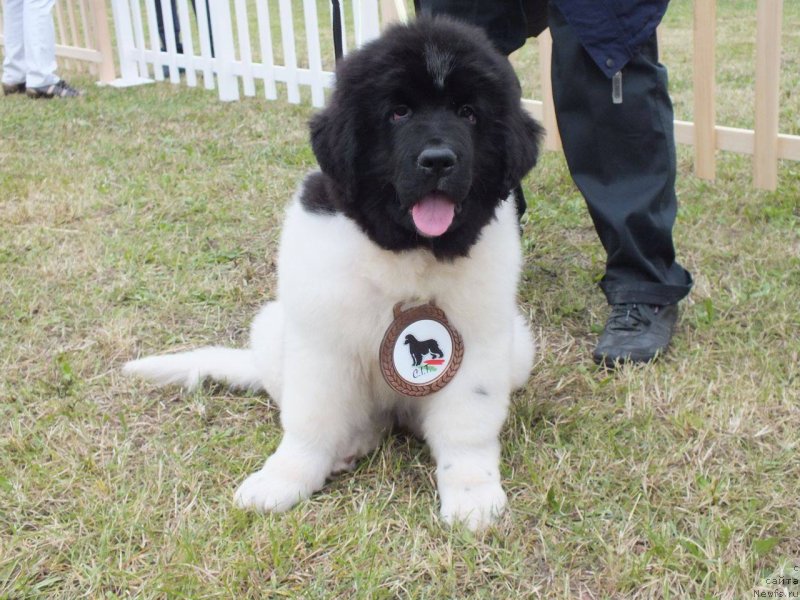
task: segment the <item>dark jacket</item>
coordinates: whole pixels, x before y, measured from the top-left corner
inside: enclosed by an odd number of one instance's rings
[[[583,46],[600,68],[609,78],[623,67],[638,51],[639,46],[650,39],[666,10],[669,0],[551,0],[552,4],[559,10],[574,29]],[[548,0],[418,0],[418,10],[438,14],[448,14],[484,28],[500,51],[509,54],[523,45],[527,37],[536,36],[547,27]]]
[[[667,8],[668,0],[553,0],[553,4],[560,10],[594,61],[609,78],[624,67],[631,58],[639,52],[639,47],[652,37]],[[546,0],[529,0],[535,3],[544,3]]]
[[[485,31],[494,44],[503,54],[507,55],[523,46],[528,37],[536,36],[547,27],[547,0],[415,0],[415,6],[418,14],[448,15],[480,27]]]

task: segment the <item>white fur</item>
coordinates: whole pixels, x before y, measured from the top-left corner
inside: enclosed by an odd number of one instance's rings
[[[372,451],[396,416],[425,438],[435,458],[442,517],[447,523],[464,522],[471,530],[488,526],[507,504],[499,476],[499,433],[507,415],[511,390],[525,384],[533,362],[534,344],[525,319],[519,314],[515,300],[521,261],[518,227],[513,199],[504,201],[467,258],[438,262],[427,249],[393,253],[379,248],[349,219],[341,215],[322,215],[305,212],[297,198],[289,206],[280,245],[278,299],[265,305],[253,322],[249,350],[207,348],[185,353],[146,358],[130,362],[123,369],[161,384],[177,383],[190,388],[208,376],[238,387],[265,389],[280,406],[284,436],[275,453],[268,458],[263,468],[245,480],[234,495],[238,506],[265,511],[284,511],[322,487],[330,473],[352,467],[356,458]],[[381,376],[377,356],[382,337],[391,322],[394,303],[434,300],[463,337],[465,350],[460,371],[443,390],[422,399],[404,397],[391,390]]]

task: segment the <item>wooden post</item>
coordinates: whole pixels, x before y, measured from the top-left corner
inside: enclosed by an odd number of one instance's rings
[[[145,46],[141,14],[138,2],[133,5],[135,12],[131,10],[132,6],[125,0],[112,0],[111,5],[115,26],[115,36],[121,79],[114,84],[121,83],[132,85],[142,81],[142,77],[148,77],[147,65],[143,54]],[[95,20],[106,22],[105,18],[100,16],[105,12],[105,6],[96,6]],[[104,56],[104,62],[108,62],[113,72],[113,62]],[[93,0],[93,5],[103,3],[104,0]],[[133,54],[133,50],[138,50],[138,60]],[[103,69],[101,65],[101,79],[103,76]],[[103,47],[103,41],[98,46]]]
[[[544,146],[546,150],[561,150],[561,142],[556,119],[552,91],[551,71],[552,39],[548,28],[538,35],[540,79],[542,94],[542,124],[546,131]]]
[[[80,21],[80,27],[82,35],[82,46],[85,48],[94,48],[93,41],[90,41],[90,30],[87,15],[86,0],[79,0],[78,2]],[[87,62],[87,69],[92,75],[96,75],[96,62]]]
[[[194,60],[196,56],[195,51],[194,37],[191,25],[190,15],[187,0],[180,0],[177,2],[178,16],[178,20],[181,25],[181,39],[183,47],[183,55],[185,74],[185,80],[187,85],[191,87],[196,87],[197,83],[197,77],[196,70],[194,66]],[[205,4],[205,0],[201,0],[201,4]]]
[[[210,29],[210,18],[208,4],[205,0],[195,3],[200,53],[203,60],[203,77],[205,89],[210,90],[214,89],[214,77],[212,65],[211,48],[211,41],[212,33]],[[261,6],[265,2],[257,2],[257,7]]]
[[[408,21],[408,17],[405,4],[402,0],[380,0],[381,25],[382,29],[394,23],[399,22],[404,23]]]
[[[321,49],[319,39],[319,29],[317,9],[317,5],[315,0],[303,0],[307,45],[307,49],[309,69],[311,73],[311,87],[312,105],[318,108],[324,106],[325,99],[323,86],[322,73],[322,60]]]
[[[99,78],[101,82],[106,83],[110,82],[115,79],[115,71],[112,47],[105,0],[91,0],[92,13],[94,22],[95,42],[98,50],[102,57],[99,67]]]
[[[56,1],[54,7],[56,35],[57,44],[59,43],[63,45],[67,45],[67,35],[64,23],[64,19],[60,2]],[[73,69],[72,61],[65,58],[63,60],[63,66],[68,69]],[[59,63],[59,67],[61,67],[62,63]]]
[[[273,100],[277,98],[277,91],[275,82],[274,55],[272,47],[272,41],[268,3],[259,1],[256,5],[259,38],[259,42],[261,53],[261,61],[266,70],[264,82],[265,98]]]
[[[354,3],[355,29],[355,41],[357,48],[376,38],[380,35],[381,23],[380,24],[379,8],[377,2],[371,1],[362,1]]]
[[[233,40],[233,29],[229,2],[209,1],[211,24],[211,28],[214,34],[215,61],[219,99],[223,101],[236,101],[240,99],[238,79],[232,69],[232,64],[235,58],[235,52]]]
[[[241,77],[243,91],[245,96],[254,97],[256,92],[254,76],[253,75],[253,60],[249,26],[249,20],[247,12],[247,4],[245,0],[235,0],[234,4],[236,16],[236,28],[239,50],[239,56],[242,73]]]
[[[61,40],[61,44],[74,47],[80,47],[80,42],[78,38],[78,29],[72,0],[67,0],[65,1],[68,24],[67,30],[69,34],[67,38]],[[81,61],[76,61],[73,68],[78,71],[82,70],[83,65]]]
[[[279,6],[280,26],[281,33],[284,62],[287,74],[286,84],[288,101],[295,104],[299,104],[300,100],[300,95],[298,79],[298,66],[296,54],[296,47],[293,22],[292,3],[288,0],[279,0]]]
[[[700,178],[714,180],[716,173],[715,150],[716,150],[715,113],[715,44],[716,0],[694,0],[694,55],[693,59],[694,115],[695,173]]]
[[[758,0],[757,7],[756,74],[754,172],[754,183],[756,187],[771,190],[777,189],[779,90],[781,35],[781,24],[783,0]]]
[[[161,5],[161,11],[167,58],[167,71],[170,82],[176,84],[180,83],[180,77],[177,62],[177,44],[178,40],[176,34],[174,20],[178,16],[173,14],[170,1],[168,6],[166,2]]]

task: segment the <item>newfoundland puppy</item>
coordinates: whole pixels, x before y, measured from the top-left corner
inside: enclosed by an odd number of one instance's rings
[[[513,191],[536,161],[540,127],[520,106],[520,85],[507,59],[498,53],[480,30],[449,20],[427,18],[388,29],[383,36],[348,55],[337,67],[335,88],[327,108],[311,119],[311,141],[321,169],[308,174],[288,208],[279,249],[277,299],[267,303],[254,319],[248,349],[209,348],[130,361],[123,370],[161,384],[179,384],[190,388],[209,377],[234,387],[264,390],[279,404],[283,436],[275,453],[235,491],[236,505],[261,511],[283,511],[320,489],[332,473],[353,468],[358,458],[373,450],[393,424],[405,425],[427,442],[435,460],[442,519],[476,529],[488,526],[507,504],[499,473],[500,446],[498,438],[508,410],[511,391],[525,385],[533,362],[534,341],[515,299],[521,263],[520,235]],[[433,301],[464,341],[459,371],[443,388],[424,397],[411,397],[392,388],[382,375],[378,354],[397,303],[422,304]]]

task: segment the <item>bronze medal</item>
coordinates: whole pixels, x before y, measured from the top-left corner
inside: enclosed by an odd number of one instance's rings
[[[394,306],[394,319],[384,335],[379,354],[381,371],[386,382],[396,391],[407,396],[420,397],[439,391],[450,382],[458,370],[463,358],[464,348],[461,336],[450,324],[443,310],[431,302],[404,310],[401,302]]]

